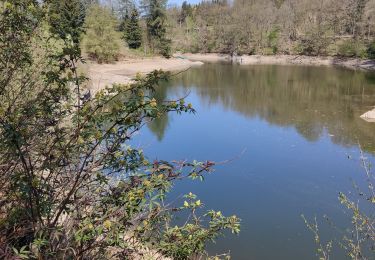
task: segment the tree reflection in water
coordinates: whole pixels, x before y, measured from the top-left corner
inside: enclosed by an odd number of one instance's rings
[[[161,86],[155,94],[158,101],[166,98],[168,93],[172,93],[176,91],[182,95],[190,90],[195,90],[204,103],[208,105],[219,103],[226,108],[237,112],[250,118],[255,117],[261,118],[273,125],[294,127],[300,135],[312,142],[318,140],[326,130],[334,143],[346,146],[352,146],[360,144],[365,151],[375,153],[375,124],[363,121],[359,116],[375,105],[375,73],[328,67],[289,66],[273,66],[269,65],[241,66],[226,64],[208,64],[201,67],[192,69],[174,78],[165,86]],[[148,125],[150,129],[161,141],[168,126],[168,118],[164,117]]]

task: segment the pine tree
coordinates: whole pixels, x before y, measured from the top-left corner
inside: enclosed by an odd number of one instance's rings
[[[119,24],[118,27],[118,31],[123,32],[125,38],[126,33],[125,33],[127,25],[130,19],[128,14],[126,14],[124,15],[119,19],[121,19]]]
[[[147,29],[150,46],[153,51],[157,48],[162,55],[168,58],[170,57],[171,47],[170,49],[171,40],[166,37],[166,0],[147,0],[143,2],[147,4],[145,4]]]
[[[140,47],[142,43],[142,34],[141,29],[139,25],[139,15],[138,10],[134,9],[131,14],[131,16],[129,20],[126,25],[125,32],[125,37],[126,41],[128,44],[129,48],[134,49],[136,49]]]
[[[58,35],[61,39],[66,40],[72,40],[75,45],[80,41],[80,36],[84,31],[84,27],[83,25],[85,20],[86,12],[84,4],[81,0],[49,0],[49,22],[51,26],[50,30],[54,35]]]
[[[188,1],[185,1],[182,3],[180,15],[179,16],[178,21],[180,24],[180,25],[185,22],[187,17],[192,15],[192,9],[191,5],[186,2]]]
[[[115,13],[116,13],[120,20],[120,23],[118,27],[118,30],[122,32],[125,32],[127,23],[128,23],[131,15],[131,13],[136,7],[134,0],[117,0],[117,4]]]

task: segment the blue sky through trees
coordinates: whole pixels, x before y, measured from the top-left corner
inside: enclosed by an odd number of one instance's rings
[[[168,2],[169,4],[173,4],[182,5],[182,4],[184,0],[169,0]],[[196,3],[198,3],[202,0],[187,0],[187,2],[195,4]]]

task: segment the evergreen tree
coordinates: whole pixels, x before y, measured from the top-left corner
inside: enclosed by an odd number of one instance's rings
[[[50,30],[53,34],[58,36],[65,41],[68,40],[72,40],[74,44],[79,43],[81,35],[84,31],[83,25],[85,20],[86,12],[84,2],[80,0],[48,0],[49,6],[49,22],[51,26]]]
[[[166,0],[147,0],[142,3],[144,3],[144,7],[146,11],[146,19],[148,36],[150,45],[152,50],[158,49],[161,54],[169,59],[171,50],[170,46],[172,41],[166,37]]]
[[[139,25],[139,15],[138,11],[135,9],[131,12],[131,16],[126,25],[125,32],[125,38],[128,45],[130,49],[136,49],[140,47],[142,43],[142,34],[141,29]]]
[[[128,23],[129,21],[129,16],[130,15],[126,14],[124,16],[119,19],[121,19],[119,24],[118,27],[118,31],[123,32],[125,36],[125,31]]]
[[[116,9],[115,13],[116,13],[120,20],[120,24],[119,25],[118,30],[122,32],[125,32],[127,24],[129,21],[131,13],[136,7],[136,6],[133,0],[118,0],[117,3]]]
[[[180,25],[185,22],[187,17],[192,15],[192,9],[191,5],[186,2],[188,1],[184,1],[182,4],[181,11],[179,16],[178,21]]]

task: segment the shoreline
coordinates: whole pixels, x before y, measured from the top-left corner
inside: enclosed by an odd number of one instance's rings
[[[354,58],[325,57],[290,55],[273,55],[269,56],[261,55],[247,55],[231,57],[230,55],[224,54],[217,54],[213,53],[205,54],[197,54],[188,53],[179,55],[188,60],[205,62],[233,62],[240,65],[287,65],[310,66],[324,66],[341,67],[349,69],[359,69],[369,71],[375,71],[375,60],[370,60]],[[375,123],[375,108],[368,111],[362,115],[360,117],[367,122],[371,123]]]
[[[204,65],[204,63],[200,61],[194,61],[178,58],[173,58],[167,59],[159,57],[153,57],[155,58],[133,59],[125,59],[112,64],[99,64],[94,62],[90,62],[84,65],[84,69],[86,70],[90,80],[88,88],[95,93],[97,91],[115,83],[126,84],[132,81],[133,78],[138,74],[146,74],[155,70],[174,71],[182,71],[190,68],[191,67]]]
[[[335,66],[348,68],[353,69],[360,69],[372,71],[375,70],[375,60],[362,59],[354,58],[344,58],[325,56],[315,56],[293,55],[248,55],[236,56],[232,57],[227,54],[219,54],[215,53],[201,54],[186,53],[182,54],[176,54],[184,58],[192,61],[211,62],[232,62],[236,63],[240,65],[293,65],[316,66]]]
[[[125,84],[130,82],[138,73],[142,74],[146,74],[154,70],[177,71],[185,70],[195,66],[200,66],[205,63],[228,62],[232,62],[241,65],[288,65],[311,66],[333,66],[342,67],[350,69],[360,69],[370,71],[375,71],[375,60],[365,60],[353,58],[322,57],[290,55],[273,55],[269,56],[261,55],[250,55],[236,56],[232,57],[228,54],[208,53],[199,54],[185,53],[175,53],[171,59],[166,59],[161,57],[145,58],[131,58],[118,61],[112,64],[99,64],[94,62],[90,62],[83,66],[87,72],[90,79],[89,88],[94,92],[107,86],[116,83],[121,83]]]
[[[375,71],[375,60],[365,60],[353,58],[321,57],[290,55],[275,55],[271,56],[257,55],[245,55],[232,57],[226,54],[208,53],[209,54],[176,53],[172,58],[168,59],[160,57],[137,59],[125,59],[112,64],[99,64],[92,62],[85,65],[90,79],[88,88],[94,93],[107,86],[116,83],[128,84],[138,73],[146,74],[154,70],[177,71],[182,71],[195,66],[200,66],[205,63],[228,62],[233,62],[240,65],[288,65],[311,66],[333,66],[342,67],[350,69],[360,69],[370,71]],[[375,123],[375,108],[365,113],[361,117],[364,121]]]

